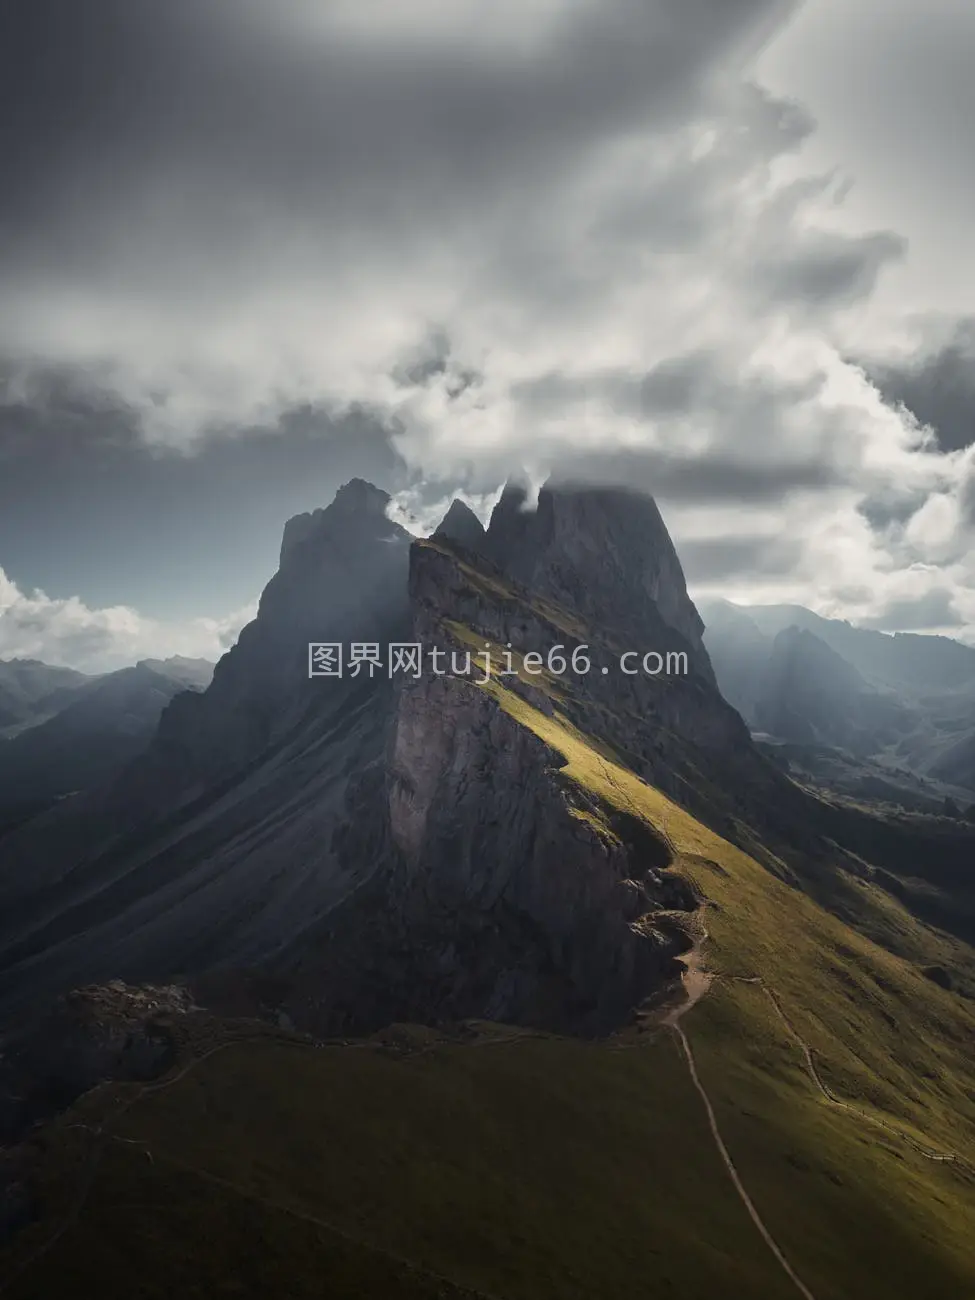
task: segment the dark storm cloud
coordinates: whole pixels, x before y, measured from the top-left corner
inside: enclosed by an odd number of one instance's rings
[[[858,301],[872,293],[878,274],[885,264],[906,253],[906,241],[891,232],[877,232],[857,238],[820,234],[808,244],[769,259],[756,269],[755,275],[773,301],[830,309]]]
[[[782,576],[793,571],[801,559],[803,548],[801,542],[783,537],[773,538],[757,534],[709,539],[683,539],[680,544],[680,557],[687,580],[692,584],[714,584],[734,578],[742,581],[757,578]]]
[[[882,533],[890,527],[905,524],[921,507],[927,499],[927,493],[923,491],[903,492],[889,490],[883,493],[876,493],[863,499],[857,506],[857,510],[875,532]]]
[[[975,318],[958,320],[945,343],[931,349],[926,347],[917,355],[897,363],[867,362],[863,368],[888,402],[902,404],[922,423],[935,429],[939,446],[945,451],[962,449],[975,443]]]
[[[933,492],[944,476],[927,452],[902,453],[911,434],[833,354],[833,313],[860,299],[901,245],[891,234],[848,237],[818,229],[830,186],[778,166],[813,130],[808,112],[753,85],[751,52],[792,7],[786,0],[495,0],[486,8],[475,0],[15,0],[0,9],[0,141],[5,155],[0,214],[0,354],[19,370],[0,414],[0,558],[21,594],[37,584],[102,605],[124,600],[155,619],[229,611],[255,595],[275,564],[283,519],[327,503],[339,482],[357,473],[403,495],[425,517],[460,488],[480,509],[518,457],[536,479],[555,468],[596,483],[636,484],[684,516],[713,505],[732,538],[696,544],[691,564],[703,576],[736,562],[774,587],[791,549],[752,536],[761,528],[807,539],[793,571],[862,583],[891,573],[883,543],[849,508],[865,496],[864,514],[879,522],[889,481]],[[115,626],[100,608],[87,625]]]
[[[426,40],[384,40],[381,12],[368,41],[347,34],[335,17],[350,6],[244,0],[25,0],[5,6],[0,28],[0,140],[5,158],[4,223],[9,253],[70,266],[94,250],[104,250],[132,220],[167,211],[162,248],[139,244],[146,255],[172,256],[169,240],[222,232],[226,240],[274,217],[286,224],[311,206],[318,221],[343,220],[372,200],[371,221],[392,228],[419,207],[428,215],[492,189],[501,171],[533,174],[562,165],[565,154],[650,111],[665,116],[689,102],[712,57],[741,32],[787,7],[775,0],[681,0],[681,4],[620,0],[562,11],[535,57],[496,58],[489,39],[439,46],[428,18]],[[258,206],[234,214],[232,203],[247,198]]]
[[[612,371],[581,378],[552,373],[514,386],[514,394],[527,412],[584,406],[593,398],[615,411],[662,432],[659,444],[619,449],[595,444],[591,450],[560,450],[545,462],[544,449],[537,443],[540,463],[583,481],[618,486],[631,484],[675,504],[772,503],[796,491],[828,489],[842,483],[846,472],[839,457],[824,454],[824,446],[802,437],[790,440],[781,436],[790,412],[818,396],[824,377],[815,373],[799,382],[766,373],[736,375],[718,353],[703,349],[666,359],[642,376]],[[685,451],[687,430],[695,436],[710,434],[705,451]]]
[[[452,401],[480,382],[483,377],[473,368],[460,363],[453,357],[449,336],[445,330],[437,329],[408,357],[392,368],[391,377],[395,383],[405,387],[420,386],[443,379],[445,395]]]
[[[729,503],[744,506],[774,503],[796,491],[825,489],[842,483],[842,476],[837,468],[820,460],[796,460],[777,463],[746,460],[724,453],[695,457],[651,449],[635,449],[601,453],[583,453],[562,459],[557,476],[601,486],[632,487],[649,493],[660,501],[681,505]]]
[[[76,594],[101,605],[123,601],[147,610],[232,608],[251,598],[273,572],[282,525],[288,515],[327,504],[340,483],[361,475],[395,491],[405,480],[406,470],[387,429],[359,410],[337,419],[312,405],[286,408],[272,426],[253,427],[205,442],[192,456],[173,449],[148,449],[139,437],[137,416],[84,373],[67,367],[20,372],[7,365],[0,388],[0,565],[23,587],[39,586],[54,597]]]
[[[923,631],[927,629],[963,626],[965,621],[954,607],[952,591],[936,586],[915,599],[904,599],[891,601],[881,613],[874,618],[863,620],[863,626],[885,631]]]
[[[0,462],[8,476],[17,472],[12,462],[32,462],[38,466],[49,464],[52,458],[71,456],[84,449],[120,447],[132,444],[138,438],[138,415],[113,392],[110,382],[100,382],[97,375],[70,365],[24,368],[0,361]]]
[[[963,477],[960,490],[959,499],[960,510],[963,522],[970,528],[975,529],[975,461],[970,460]]]
[[[528,412],[568,406],[595,398],[605,402],[615,412],[650,422],[692,418],[699,423],[719,417],[733,422],[741,436],[763,446],[783,411],[818,394],[824,382],[822,374],[815,374],[799,382],[786,381],[772,373],[745,375],[730,370],[727,359],[715,350],[703,348],[666,358],[642,375],[612,369],[579,377],[555,372],[512,384],[512,394]]]

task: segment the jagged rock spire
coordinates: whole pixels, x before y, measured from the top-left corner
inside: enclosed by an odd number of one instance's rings
[[[456,542],[472,550],[479,550],[483,545],[486,535],[486,531],[475,513],[461,499],[455,499],[432,536]]]

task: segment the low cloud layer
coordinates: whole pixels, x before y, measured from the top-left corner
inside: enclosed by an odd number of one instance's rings
[[[251,0],[36,1],[15,23],[0,72],[0,123],[9,162],[0,261],[7,306],[0,338],[8,387],[23,395],[11,457],[29,458],[37,444],[38,374],[88,375],[105,396],[104,437],[134,436],[142,446],[200,456],[256,427],[280,430],[282,458],[290,455],[286,411],[314,409],[334,428],[356,407],[403,470],[400,506],[425,520],[456,489],[485,502],[512,466],[643,485],[657,496],[698,592],[748,600],[800,600],[828,613],[887,625],[926,614],[975,630],[970,441],[962,417],[961,342],[950,339],[931,358],[864,365],[858,313],[887,269],[911,254],[896,229],[843,231],[844,179],[808,173],[801,154],[816,127],[807,109],[754,83],[753,59],[796,8],[778,0],[528,0],[497,4],[487,28],[473,0],[425,0],[407,7],[371,0],[285,0],[273,6]]]

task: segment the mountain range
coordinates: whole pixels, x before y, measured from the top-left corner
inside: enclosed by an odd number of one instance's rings
[[[701,607],[708,626],[705,639],[722,691],[754,729],[782,743],[794,763],[802,763],[828,784],[852,792],[931,809],[949,799],[964,807],[975,802],[975,649],[945,637],[885,633],[823,618],[799,606],[736,606],[726,602],[712,602]]]
[[[29,660],[0,661],[0,711],[12,722],[0,739],[0,834],[42,811],[57,800],[111,778],[151,741],[165,705],[182,690],[204,690],[212,674],[212,663],[175,657],[165,660],[142,660],[136,666],[92,677]]]
[[[795,767],[808,750],[857,766],[891,755],[933,769],[946,757],[949,701],[960,719],[974,679],[966,647],[828,628],[810,614],[695,608],[660,510],[643,493],[550,480],[533,503],[517,480],[505,487],[487,527],[458,500],[429,539],[414,538],[390,519],[387,493],[354,479],[325,508],[290,520],[256,616],[205,682],[185,671],[136,749],[79,780],[71,768],[50,785],[75,789],[0,836],[0,1238],[10,1295],[129,1294],[136,1276],[143,1294],[564,1297],[663,1295],[948,1297],[975,1289],[971,1228],[975,1211],[975,827],[938,804],[942,785],[920,806],[853,797]],[[86,717],[149,717],[165,667],[151,662],[93,683],[18,669],[10,747],[55,727],[72,756],[87,752]],[[83,692],[72,705],[51,705],[56,690]]]

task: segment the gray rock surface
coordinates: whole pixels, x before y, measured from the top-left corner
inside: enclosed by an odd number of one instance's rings
[[[164,1072],[175,1056],[167,1021],[195,1009],[188,991],[175,987],[130,987],[117,980],[105,986],[82,988],[61,997],[41,1016],[0,1040],[0,1146],[18,1141],[32,1125],[69,1105],[74,1099],[104,1080],[149,1080]]]
[[[432,536],[457,543],[472,551],[479,552],[485,547],[486,531],[475,513],[462,501],[455,499]]]
[[[614,634],[623,648],[643,652],[662,649],[661,624],[679,636],[680,646],[688,651],[695,672],[714,685],[714,673],[702,641],[703,623],[688,595],[684,575],[676,551],[653,499],[641,493],[624,489],[592,488],[550,482],[540,490],[536,509],[527,508],[526,490],[516,483],[507,486],[494,511],[487,532],[488,553],[502,569],[541,597],[549,597],[577,611],[593,632],[603,636]]]

